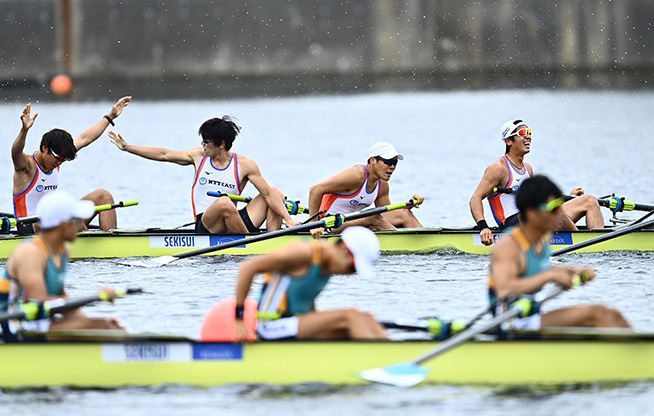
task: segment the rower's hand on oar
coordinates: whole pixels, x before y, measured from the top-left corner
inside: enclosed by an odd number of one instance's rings
[[[121,134],[114,131],[109,131],[108,135],[109,135],[111,142],[117,146],[121,151],[126,151],[127,149],[128,144],[124,139]]]
[[[411,200],[418,201],[413,204],[409,206],[408,205],[408,209],[419,208],[419,204],[420,205],[424,202],[425,198],[424,196],[418,194],[414,194]]]
[[[480,238],[482,243],[487,246],[492,245],[494,241],[494,237],[492,232],[489,228],[485,228],[480,231]]]
[[[236,319],[234,333],[234,338],[233,338],[235,342],[239,342],[256,341],[257,337],[255,333],[246,326],[242,319]]]
[[[113,303],[116,298],[121,297],[115,289],[111,287],[104,287],[99,290],[98,296],[101,300],[106,301]]]
[[[321,227],[317,228],[315,228],[310,230],[310,232],[313,238],[316,239],[320,239],[320,238],[325,232],[325,228]]]

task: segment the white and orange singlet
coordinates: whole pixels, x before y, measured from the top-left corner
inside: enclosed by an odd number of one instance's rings
[[[43,171],[33,155],[31,155],[36,167],[35,175],[29,186],[22,192],[18,194],[13,194],[14,214],[16,218],[22,218],[35,215],[37,204],[42,197],[49,192],[56,190],[58,186],[59,167],[48,173]]]
[[[347,214],[360,211],[374,204],[379,194],[381,186],[381,180],[378,180],[372,192],[367,191],[369,180],[369,173],[366,165],[358,165],[364,168],[366,178],[362,186],[354,192],[350,194],[326,194],[323,196],[319,210],[334,214]]]
[[[496,193],[488,198],[491,210],[496,222],[500,226],[504,225],[507,219],[515,215],[519,212],[515,202],[515,195],[512,193]],[[518,190],[524,180],[532,176],[526,166],[523,167],[524,171],[520,172],[508,159],[506,155],[502,157],[506,165],[509,173],[509,181],[501,188],[510,189],[514,192]]]

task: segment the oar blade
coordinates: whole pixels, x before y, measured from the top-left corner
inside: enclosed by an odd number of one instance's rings
[[[123,265],[140,267],[151,268],[160,267],[170,263],[174,261],[178,260],[178,257],[172,256],[163,256],[159,257],[149,258],[144,258],[135,260],[123,261],[117,263]]]
[[[413,363],[398,363],[386,367],[382,367],[364,370],[359,373],[359,377],[366,380],[377,383],[391,385],[405,388],[414,386],[422,382],[429,375],[429,370]]]

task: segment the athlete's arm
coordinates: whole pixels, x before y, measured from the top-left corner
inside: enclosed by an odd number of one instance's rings
[[[56,298],[48,296],[46,287],[44,282],[47,260],[41,251],[35,243],[31,242],[29,243],[21,244],[12,255],[8,262],[7,267],[10,275],[16,280],[23,290],[25,299],[36,300],[43,301]]]
[[[78,151],[92,143],[100,137],[111,123],[104,116],[100,121],[79,135],[74,141],[75,146]],[[132,98],[130,95],[119,99],[114,105],[107,116],[112,119],[119,117],[125,107],[128,105]]]
[[[199,154],[204,152],[199,148],[193,148],[186,151],[179,151],[156,147],[137,146],[127,143],[123,136],[119,133],[110,130],[109,136],[112,142],[121,150],[150,160],[175,163],[184,166],[194,164],[194,160],[202,155]]]
[[[263,177],[258,166],[254,161],[239,154],[239,167],[242,171],[245,178],[252,183],[264,199],[270,208],[286,222],[287,226],[295,226],[299,224],[290,216],[284,200],[271,192],[271,188],[267,181]]]
[[[31,166],[29,162],[30,160],[29,155],[24,152],[27,134],[29,130],[33,125],[39,113],[38,112],[31,116],[31,104],[27,104],[20,117],[22,125],[18,135],[13,143],[11,151],[12,161],[13,162],[15,171],[29,172]]]
[[[309,202],[310,216],[314,216],[319,211],[323,196],[327,194],[349,194],[355,191],[361,187],[365,181],[365,171],[362,166],[353,166],[311,187],[309,194]]]

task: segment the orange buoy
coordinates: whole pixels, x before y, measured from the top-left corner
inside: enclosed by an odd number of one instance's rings
[[[57,95],[62,96],[69,95],[72,91],[73,86],[71,78],[68,75],[62,74],[56,76],[51,80],[50,84],[50,88],[53,93]]]
[[[209,310],[203,319],[200,330],[200,340],[208,342],[220,342],[233,341],[236,320],[235,315],[235,308],[236,302],[234,298],[231,298],[220,301]],[[244,306],[244,322],[246,326],[254,332],[257,326],[257,316],[258,306],[257,302],[251,299],[246,299]],[[249,341],[255,341],[256,337],[252,337]]]

